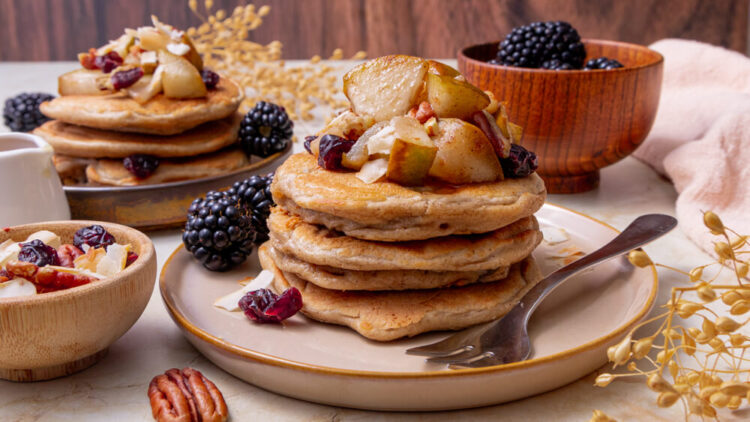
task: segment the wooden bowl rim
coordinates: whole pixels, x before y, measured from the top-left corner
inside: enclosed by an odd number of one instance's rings
[[[58,291],[28,296],[0,298],[0,309],[16,306],[30,306],[47,305],[81,297],[98,290],[107,288],[113,285],[118,284],[144,270],[156,259],[153,243],[145,234],[134,228],[114,223],[89,220],[62,220],[27,224],[9,227],[8,230],[48,230],[54,232],[56,228],[83,227],[96,224],[101,225],[106,229],[113,228],[126,232],[127,243],[137,244],[140,253],[138,259],[115,276],[103,279],[99,281]]]
[[[606,45],[615,46],[644,51],[654,56],[654,60],[637,66],[631,66],[613,69],[600,69],[590,70],[576,69],[560,71],[547,69],[535,68],[527,68],[503,65],[491,64],[471,57],[466,54],[467,50],[480,47],[492,46],[497,45],[500,41],[470,45],[459,50],[457,55],[459,62],[464,61],[486,69],[502,69],[522,73],[536,73],[560,75],[564,76],[569,75],[576,75],[606,72],[613,74],[630,72],[634,72],[646,68],[653,67],[662,65],[664,61],[663,55],[657,51],[645,46],[637,44],[619,41],[592,39],[582,39],[583,44]]]

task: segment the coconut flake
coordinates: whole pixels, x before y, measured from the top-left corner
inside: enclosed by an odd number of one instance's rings
[[[379,180],[385,176],[388,168],[388,159],[382,158],[366,162],[355,176],[365,183],[370,184]]]
[[[36,295],[36,288],[33,283],[21,278],[14,278],[14,279],[1,283],[0,284],[0,298],[18,297]]]
[[[190,47],[186,44],[182,43],[171,43],[167,44],[166,49],[171,53],[178,56],[183,56],[186,54],[190,51]]]
[[[273,273],[267,270],[263,270],[250,282],[240,289],[229,294],[219,298],[214,302],[214,306],[230,311],[239,311],[239,301],[248,292],[266,288],[273,282],[274,277]]]

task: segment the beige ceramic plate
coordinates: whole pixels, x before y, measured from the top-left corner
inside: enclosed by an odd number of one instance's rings
[[[572,382],[604,364],[606,360],[606,348],[621,339],[629,329],[649,312],[658,288],[655,268],[633,268],[624,258],[610,261],[573,278],[556,290],[533,316],[529,330],[533,346],[533,359],[518,363],[478,369],[448,370],[438,364],[426,364],[422,358],[403,354],[407,348],[437,340],[446,333],[429,333],[410,339],[384,343],[369,341],[347,328],[318,323],[297,315],[280,325],[251,323],[240,313],[230,313],[211,306],[215,299],[239,288],[238,280],[258,273],[259,266],[255,255],[241,268],[228,273],[210,273],[197,264],[183,248],[179,247],[165,264],[160,277],[160,289],[169,312],[190,342],[209,359],[228,372],[255,385],[288,396],[331,405],[380,410],[445,410],[490,405],[534,395]],[[605,224],[563,208],[546,204],[537,215],[547,237],[556,244],[544,243],[534,253],[546,272],[561,265],[566,255],[579,250],[589,253],[614,237],[617,231]]]

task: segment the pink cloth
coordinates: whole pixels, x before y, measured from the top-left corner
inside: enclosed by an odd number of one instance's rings
[[[659,107],[654,125],[646,140],[633,155],[672,180],[679,195],[676,204],[676,213],[682,229],[696,244],[713,254],[712,242],[717,240],[702,224],[702,211],[709,210],[716,212],[727,226],[743,234],[750,234],[750,59],[742,54],[695,41],[668,39],[654,43],[651,48],[661,53],[665,59],[663,87]]]

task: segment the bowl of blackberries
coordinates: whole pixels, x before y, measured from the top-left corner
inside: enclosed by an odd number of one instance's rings
[[[616,162],[633,152],[647,136],[655,118],[661,90],[663,58],[659,53],[644,46],[622,42],[581,38],[577,30],[566,21],[534,22],[515,28],[500,41],[470,46],[458,51],[458,68],[469,82],[494,95],[497,100],[506,104],[510,120],[523,127],[523,145],[537,153],[539,160],[538,172],[545,181],[549,193],[571,193],[587,191],[599,186],[599,169]]]

